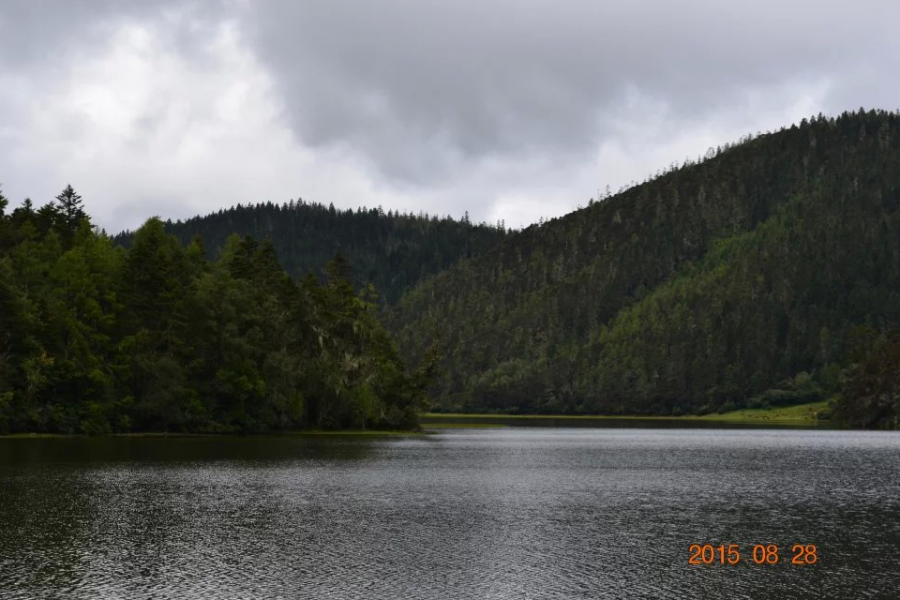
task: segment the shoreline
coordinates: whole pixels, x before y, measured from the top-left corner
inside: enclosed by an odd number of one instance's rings
[[[829,400],[812,403],[768,409],[742,409],[720,414],[716,413],[703,415],[576,415],[548,414],[500,414],[478,413],[424,413],[420,416],[421,426],[439,426],[445,424],[457,427],[465,425],[457,419],[463,419],[487,425],[486,420],[512,421],[546,420],[565,421],[641,421],[714,423],[718,422],[732,424],[775,424],[811,426],[837,426],[838,422],[827,419],[818,419],[817,414],[829,411]]]
[[[104,439],[115,438],[129,439],[138,438],[151,439],[184,438],[214,439],[221,438],[245,438],[312,437],[342,436],[351,437],[388,437],[417,436],[428,435],[425,430],[310,430],[276,432],[230,433],[151,432],[112,433],[105,434],[59,433],[22,433],[0,434],[0,440],[7,439],[57,439],[80,438]]]
[[[620,422],[701,423],[710,424],[719,423],[733,425],[778,425],[800,427],[838,427],[841,423],[827,419],[819,419],[817,414],[829,411],[829,400],[812,403],[768,409],[743,409],[721,414],[716,413],[703,415],[603,415],[444,413],[425,412],[420,415],[420,428],[415,430],[361,430],[357,429],[337,430],[307,430],[242,433],[232,432],[202,433],[180,432],[140,432],[99,434],[27,433],[16,433],[0,435],[0,439],[43,439],[80,437],[91,438],[229,438],[326,437],[393,437],[429,435],[432,429],[506,427],[524,421],[603,422],[607,421]]]

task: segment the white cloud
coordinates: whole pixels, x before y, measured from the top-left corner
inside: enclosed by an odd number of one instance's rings
[[[42,173],[41,177],[13,178],[14,185],[6,184],[5,193],[14,198],[31,194],[39,204],[51,198],[69,181],[85,198],[96,222],[111,229],[135,226],[154,213],[173,218],[190,216],[240,202],[283,201],[301,194],[324,200],[336,195],[389,205],[391,198],[373,187],[363,169],[339,150],[310,151],[297,145],[282,119],[282,109],[272,90],[271,78],[242,43],[234,22],[225,22],[212,29],[213,36],[200,48],[202,56],[187,60],[167,44],[167,33],[152,25],[129,23],[117,28],[100,54],[73,61],[62,79],[25,82],[14,95],[20,119],[4,125],[3,135],[20,143],[6,156],[16,173]]]

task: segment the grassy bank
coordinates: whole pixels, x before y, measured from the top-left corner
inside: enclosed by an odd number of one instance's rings
[[[786,407],[763,409],[742,409],[721,414],[717,413],[699,416],[692,415],[684,416],[606,415],[514,415],[492,414],[438,413],[426,413],[422,415],[422,425],[431,428],[503,426],[504,422],[513,424],[517,421],[535,421],[542,420],[583,422],[588,421],[635,421],[718,422],[760,424],[770,423],[777,424],[812,425],[823,422],[818,415],[829,413],[828,400],[806,404]]]
[[[778,422],[810,422],[814,423],[819,421],[818,415],[830,413],[828,400],[812,403],[786,407],[763,409],[742,409],[726,413],[706,415],[693,418],[716,421],[749,421]]]

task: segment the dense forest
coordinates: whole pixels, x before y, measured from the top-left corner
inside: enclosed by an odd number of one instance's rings
[[[136,232],[127,252],[91,225],[77,193],[69,186],[54,201],[36,210],[29,200],[8,214],[8,201],[0,195],[0,432],[98,433],[140,431],[238,432],[309,428],[414,428],[436,360],[426,354],[415,370],[404,365],[390,336],[377,319],[374,287],[353,288],[350,264],[338,254],[327,264],[324,281],[313,275],[295,282],[284,272],[272,242],[228,236],[216,262],[210,263],[199,237],[185,245],[164,231],[163,223],[154,217]]]
[[[503,227],[366,209],[343,210],[302,202],[240,206],[183,222],[148,221],[141,229],[111,238],[93,228],[72,187],[38,210],[27,200],[12,212],[0,195],[0,431],[262,431],[310,427],[412,427],[424,405],[437,410],[511,413],[698,414],[835,399],[833,416],[855,427],[900,428],[900,114],[862,110],[832,118],[819,117],[714,150],[571,214],[512,233]]]
[[[392,308],[388,321],[403,350],[414,357],[430,344],[435,328],[442,334],[446,376],[436,391],[441,409],[505,412],[685,414],[808,401],[844,393],[836,413],[858,426],[895,427],[899,424],[897,338],[892,332],[900,322],[900,114],[862,110],[835,118],[817,117],[777,132],[747,138],[682,165],[584,209],[508,237],[487,255],[465,260],[414,288]],[[854,353],[860,339],[873,356]]]
[[[355,286],[373,284],[386,303],[396,302],[402,293],[427,276],[444,270],[462,258],[470,258],[483,253],[506,236],[503,222],[493,225],[471,223],[467,214],[460,220],[423,214],[415,215],[377,209],[341,209],[316,203],[307,203],[301,199],[282,204],[241,205],[184,221],[165,221],[165,229],[186,245],[198,235],[204,240],[208,258],[214,260],[230,235],[236,234],[271,241],[289,275],[299,279],[311,272],[323,277],[325,263],[339,251],[352,266]],[[133,236],[130,231],[113,238],[117,243],[128,246]]]

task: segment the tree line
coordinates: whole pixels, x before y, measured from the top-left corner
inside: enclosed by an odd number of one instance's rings
[[[209,432],[242,432],[318,428],[414,428],[437,360],[426,351],[413,369],[400,358],[396,345],[378,319],[375,289],[369,285],[354,289],[351,265],[339,254],[329,261],[322,277],[313,274],[294,280],[283,271],[273,241],[230,235],[213,263],[199,235],[184,245],[155,217],[134,233],[127,251],[91,224],[79,195],[69,185],[54,201],[36,209],[29,199],[10,213],[8,200],[0,195],[0,432],[100,433],[150,431]]]
[[[205,242],[207,258],[214,259],[230,234],[249,235],[257,239],[269,239],[274,246],[285,269],[291,277],[302,278],[310,271],[323,277],[326,262],[339,251],[353,268],[353,283],[357,288],[372,283],[379,291],[381,304],[391,304],[418,282],[451,266],[459,260],[483,254],[509,233],[502,221],[492,225],[471,222],[467,213],[459,220],[422,213],[412,214],[374,208],[341,209],[334,206],[298,199],[280,204],[269,202],[252,205],[241,205],[181,221],[164,221],[165,229],[186,245],[199,234]],[[113,239],[126,247],[131,243],[132,232],[124,232]]]

